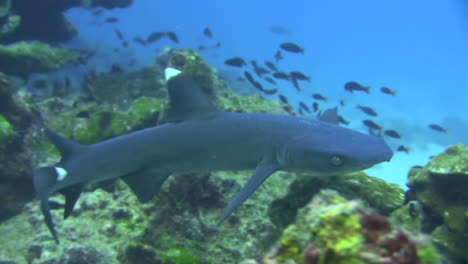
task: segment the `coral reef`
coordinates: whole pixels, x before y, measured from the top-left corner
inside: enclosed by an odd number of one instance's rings
[[[401,206],[403,202],[403,190],[397,185],[388,183],[375,177],[369,176],[361,172],[325,177],[311,177],[307,174],[301,175],[297,175],[296,180],[290,185],[288,194],[284,197],[275,201],[272,205],[269,212],[270,217],[275,224],[280,227],[285,227],[293,222],[298,209],[306,205],[311,198],[321,190],[326,188],[336,190],[349,199],[361,199],[380,212],[380,213],[387,214]]]
[[[267,264],[275,264],[286,263],[290,264],[333,263],[354,263],[358,264],[371,263],[410,263],[414,264],[423,263],[440,263],[440,259],[434,247],[425,238],[413,237],[409,234],[395,228],[390,223],[387,218],[368,209],[359,201],[354,200],[348,201],[335,191],[329,190],[321,190],[307,206],[300,210],[295,223],[286,228],[275,247],[263,258],[262,263]]]
[[[39,42],[19,42],[9,45],[0,45],[0,72],[24,77],[31,73],[38,72],[44,72],[55,71],[67,66],[75,65],[79,63],[79,54],[76,52],[66,50],[55,47]]]
[[[450,147],[443,153],[434,157],[424,168],[413,168],[408,175],[408,185],[410,189],[408,193],[410,199],[417,200],[422,206],[425,216],[422,229],[427,232],[433,231],[433,237],[436,245],[453,256],[452,263],[461,263],[468,261],[468,248],[465,243],[457,243],[454,241],[462,241],[468,234],[468,227],[467,223],[468,215],[468,195],[466,191],[468,187],[468,148],[462,145],[455,145]]]

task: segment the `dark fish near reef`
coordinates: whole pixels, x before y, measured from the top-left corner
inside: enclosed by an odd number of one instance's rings
[[[213,36],[211,29],[209,27],[205,27],[207,28],[204,28],[203,32],[204,36],[208,38],[212,38]]]
[[[267,89],[263,88],[262,91],[264,93],[268,95],[272,95],[278,92],[279,90],[277,88],[271,89]]]
[[[280,50],[279,50],[275,53],[274,57],[276,61],[277,62],[283,59],[283,58],[282,54]]]
[[[159,40],[166,35],[165,34],[164,32],[155,32],[151,33],[147,38],[146,41],[147,43],[151,43],[155,42]]]
[[[92,11],[92,15],[97,16],[101,15],[102,14],[104,10],[102,9],[99,9]]]
[[[283,72],[276,72],[272,74],[273,77],[277,79],[289,80],[289,75]]]
[[[348,82],[344,85],[344,89],[349,92],[353,93],[355,91],[362,91],[368,94],[370,93],[370,87],[365,87],[358,83],[351,81],[353,82]]]
[[[260,77],[264,74],[268,74],[269,72],[268,70],[260,66],[258,66],[257,62],[255,60],[251,60],[251,65],[253,66],[255,74]]]
[[[119,40],[123,40],[123,34],[117,29],[113,30],[115,31],[116,35]]]
[[[207,49],[207,47],[203,45],[199,45],[198,48],[198,50],[202,51]]]
[[[340,100],[339,102],[340,106],[343,106],[341,107],[345,106],[345,104],[344,100]]]
[[[297,71],[293,71],[288,74],[292,77],[291,78],[298,80],[306,81],[310,82],[310,77],[305,75],[305,74],[302,73]]]
[[[275,85],[278,84],[270,77],[265,77],[264,79],[268,82]]]
[[[447,133],[448,131],[446,129],[439,125],[435,124],[430,124],[428,127],[435,131],[443,133]]]
[[[312,94],[312,98],[317,100],[324,101],[326,102],[327,100],[327,98],[320,94],[316,93],[314,94]]]
[[[289,35],[291,34],[290,30],[289,30],[282,26],[278,25],[273,25],[269,27],[270,32],[275,33],[273,34],[284,35]]]
[[[304,49],[297,45],[297,44],[290,42],[285,42],[280,45],[280,48],[286,51],[294,53],[304,53]]]
[[[292,78],[291,81],[293,85],[296,89],[297,91],[301,91],[301,89],[297,80],[297,79]]]
[[[304,102],[300,101],[299,100],[299,104],[300,108],[307,112],[307,113],[311,113],[310,109]]]
[[[363,120],[362,123],[367,127],[371,129],[377,130],[381,131],[380,130],[383,128],[371,120]]]
[[[143,38],[138,37],[134,37],[133,40],[135,42],[143,46],[147,45],[146,44],[145,40],[141,39]]]
[[[292,116],[296,116],[296,114],[293,109],[291,105],[287,104],[284,104],[282,108],[290,115]]]
[[[393,138],[397,138],[397,139],[401,138],[400,134],[397,131],[393,130],[389,129],[391,130],[385,130],[384,133],[386,135]]]
[[[123,41],[122,44],[123,47],[128,47],[129,45],[128,41]]]
[[[166,32],[165,35],[172,41],[176,43],[179,43],[179,40],[177,36],[174,32]]]
[[[228,59],[223,62],[227,65],[235,67],[242,67],[248,64],[241,58],[239,57],[234,57],[229,59]]]
[[[221,46],[221,42],[217,42],[214,46],[216,48],[222,47]]]
[[[397,149],[398,152],[406,152],[404,153],[409,154],[410,151],[411,150],[403,145],[400,145]]]
[[[285,104],[289,104],[288,100],[287,99],[283,94],[279,94],[278,96],[281,102]]]
[[[249,72],[245,71],[244,70],[244,75],[246,79],[247,80],[251,83],[253,84],[255,81],[253,77]]]
[[[195,81],[185,74],[173,69],[166,69],[166,75],[170,106],[166,120],[161,125],[137,131],[91,145],[81,145],[44,128],[47,137],[61,153],[61,160],[52,166],[37,168],[33,175],[33,186],[41,202],[41,210],[48,228],[58,244],[58,237],[50,210],[49,197],[57,191],[65,196],[64,219],[69,217],[82,191],[88,183],[97,183],[112,179],[122,179],[136,195],[140,202],[149,202],[157,195],[163,184],[170,175],[174,174],[232,170],[254,170],[253,174],[246,184],[231,200],[219,219],[218,226],[224,222],[241,204],[251,196],[269,176],[278,171],[293,171],[302,170],[321,176],[342,174],[361,170],[391,159],[393,153],[384,140],[355,131],[319,121],[280,115],[257,113],[234,113],[222,112],[213,105]]]
[[[279,71],[278,70],[276,66],[273,62],[267,61],[265,61],[265,65],[271,70],[275,72]]]
[[[316,112],[319,110],[319,106],[317,102],[314,102],[312,105],[313,111]]]
[[[382,93],[394,96],[396,95],[396,91],[394,91],[386,87],[382,87],[380,90]]]
[[[118,18],[114,17],[109,17],[105,19],[105,22],[110,23],[114,23],[118,22]]]
[[[378,116],[377,112],[373,109],[369,107],[365,106],[358,105],[355,107],[361,110],[361,111],[370,116],[376,117],[377,116]]]

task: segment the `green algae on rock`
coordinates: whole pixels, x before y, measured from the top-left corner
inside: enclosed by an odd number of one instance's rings
[[[7,74],[15,75],[24,77],[31,73],[48,72],[58,70],[66,66],[78,65],[79,61],[79,54],[76,52],[63,49],[39,42],[28,42],[24,41],[8,45],[0,45],[0,71],[1,71]]]
[[[422,263],[428,264],[433,263],[440,263],[440,259],[436,251],[431,244],[424,239],[415,238],[404,232],[394,228],[385,217],[369,210],[360,201],[348,201],[333,190],[322,190],[307,206],[301,209],[294,224],[285,229],[278,243],[263,259],[264,264],[278,264],[282,263],[295,264],[322,263],[334,263],[338,264],[351,263],[361,264],[370,263],[411,263],[415,264]]]
[[[10,142],[14,135],[14,131],[13,128],[9,122],[4,116],[0,114],[0,148],[5,147],[5,145],[9,142]]]
[[[326,188],[336,190],[346,197],[352,199],[360,199],[381,213],[388,214],[402,205],[403,201],[404,192],[397,184],[389,184],[382,180],[375,177],[369,176],[362,172],[351,173],[349,174],[323,177],[316,177],[304,173],[297,176],[295,181],[290,185],[288,194],[284,197],[275,201],[272,205],[269,212],[270,217],[274,223],[280,227],[284,227],[293,222],[298,209],[306,205],[311,198],[321,190]]]

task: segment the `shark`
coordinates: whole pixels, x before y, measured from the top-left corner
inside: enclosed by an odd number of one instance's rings
[[[83,189],[87,184],[112,179],[121,179],[126,183],[142,203],[149,202],[160,190],[162,185],[171,174],[177,174],[226,170],[253,170],[253,174],[247,182],[230,201],[218,221],[218,226],[230,216],[269,176],[278,171],[305,171],[318,175],[328,175],[362,170],[391,159],[393,152],[382,138],[362,133],[330,123],[318,120],[301,118],[293,116],[262,113],[234,113],[220,111],[190,76],[175,69],[169,68],[165,70],[169,99],[169,107],[165,120],[156,126],[133,132],[90,145],[83,145],[65,138],[46,127],[42,130],[62,155],[60,161],[54,165],[37,168],[33,174],[33,184],[41,205],[41,210],[50,233],[58,244],[59,240],[50,209],[49,197],[57,191],[65,196],[64,219],[69,217]]]

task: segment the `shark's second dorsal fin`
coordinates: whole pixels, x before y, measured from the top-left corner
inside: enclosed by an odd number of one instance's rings
[[[203,119],[208,119],[220,112],[203,92],[195,80],[186,74],[172,68],[168,68],[166,71],[166,75],[169,98],[169,111],[163,123],[170,122],[180,122],[188,120]]]

